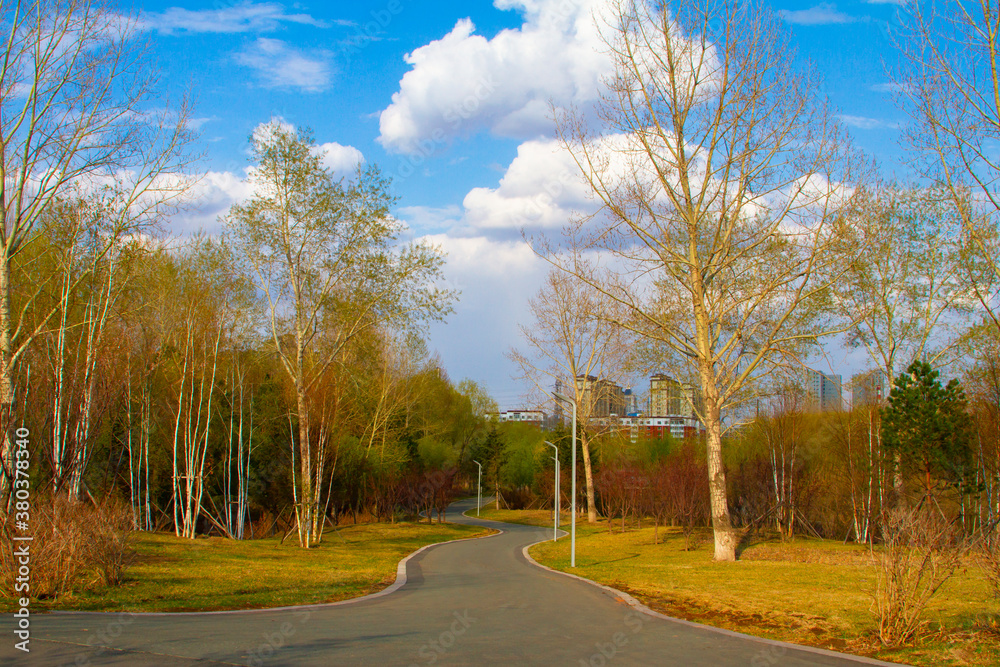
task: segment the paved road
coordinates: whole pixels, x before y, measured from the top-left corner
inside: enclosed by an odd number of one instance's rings
[[[219,613],[138,615],[52,613],[32,617],[31,655],[15,651],[11,616],[5,614],[0,625],[0,664],[53,665],[164,665],[221,664],[262,665],[592,665],[747,665],[753,667],[781,666],[887,664],[765,641],[641,613],[605,589],[532,565],[521,552],[526,545],[551,537],[551,529],[480,521],[459,516],[475,502],[462,501],[448,513],[453,521],[502,527],[504,534],[427,548],[410,559],[405,567],[407,583],[390,594],[345,604],[281,610]]]

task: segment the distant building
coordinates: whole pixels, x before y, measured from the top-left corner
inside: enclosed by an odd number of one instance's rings
[[[609,417],[613,415],[621,416],[625,414],[626,409],[624,392],[620,385],[608,379],[602,379],[589,375],[580,375],[576,377],[577,394],[583,404],[590,407],[589,416],[596,418]]]
[[[890,383],[884,370],[873,370],[852,376],[852,406],[856,406],[877,404],[888,397]]]
[[[645,402],[645,414],[641,411],[638,396],[630,389],[623,391],[625,412],[596,415],[592,422],[609,430],[627,431],[633,443],[640,437],[660,438],[668,435],[678,439],[696,436],[704,432],[704,427],[694,413],[699,397],[693,385],[680,382],[666,374],[656,374],[650,377],[650,390]]]
[[[693,385],[681,382],[665,374],[656,374],[650,377],[650,387],[647,414],[651,416],[674,416],[686,418],[695,418],[695,411],[696,393]]]
[[[526,423],[541,427],[546,423],[546,416],[545,412],[537,410],[515,409],[490,414],[496,416],[498,421],[502,423]]]
[[[838,375],[826,374],[806,367],[803,372],[803,384],[807,395],[811,400],[815,408],[821,411],[838,411],[843,409],[842,390],[842,377]]]
[[[625,415],[630,416],[638,416],[640,412],[638,397],[631,388],[626,388],[623,393],[625,400]]]
[[[634,443],[640,436],[651,438],[661,438],[668,435],[676,439],[680,439],[697,436],[704,432],[704,427],[696,417],[671,416],[628,416],[613,418],[599,418],[592,420],[594,424],[611,430],[626,431]]]

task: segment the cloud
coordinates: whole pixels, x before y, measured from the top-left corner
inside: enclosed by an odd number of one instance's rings
[[[508,167],[496,188],[473,188],[463,200],[464,210],[463,223],[469,229],[481,232],[520,232],[521,228],[554,230],[566,225],[574,213],[594,209],[594,203],[588,199],[588,190],[571,155],[555,139],[541,139],[524,142],[518,148],[517,155]]]
[[[822,3],[810,8],[799,10],[779,10],[778,15],[787,22],[791,24],[812,26],[817,25],[842,24],[856,21],[856,18],[841,12],[837,9],[835,4],[827,3]]]
[[[250,179],[255,167],[249,165],[241,173],[209,171],[195,178],[195,183],[188,194],[186,206],[171,216],[170,232],[176,235],[187,235],[200,231],[215,235],[221,231],[220,216],[224,216],[233,204],[244,202],[254,195],[254,187]],[[316,146],[316,152],[323,156],[322,164],[333,171],[335,177],[348,174],[365,161],[361,151],[352,146],[345,146],[335,142],[328,142]],[[260,137],[270,124],[277,124],[287,130],[294,130],[294,126],[277,117],[266,123],[261,123],[254,130],[255,137]]]
[[[447,253],[447,264],[455,273],[459,290],[471,287],[469,280],[481,277],[501,281],[508,279],[513,275],[524,275],[535,270],[542,262],[526,243],[520,240],[496,240],[485,236],[465,237],[456,237],[444,234],[422,236],[420,240],[440,247]]]
[[[440,355],[453,380],[470,377],[484,383],[508,407],[514,407],[519,393],[511,377],[512,365],[501,358],[502,353],[521,342],[518,324],[525,321],[528,310],[528,300],[538,289],[549,266],[521,240],[497,240],[484,236],[458,238],[445,234],[423,236],[420,240],[439,246],[446,254],[444,273],[450,286],[462,290],[461,298],[446,323],[437,323],[430,326],[429,347]]]
[[[246,170],[243,174],[210,171],[199,176],[188,194],[187,204],[171,216],[168,232],[173,235],[186,236],[202,231],[214,235],[222,231],[219,217],[225,215],[232,204],[245,201],[252,196],[253,191],[248,179]]]
[[[870,89],[874,92],[896,94],[912,92],[914,88],[911,84],[891,82],[876,84],[871,86]]]
[[[443,232],[456,226],[460,220],[462,211],[459,206],[453,204],[442,207],[408,206],[399,208],[395,214],[406,223],[411,230],[424,233]]]
[[[360,150],[352,146],[344,146],[336,142],[329,142],[317,146],[317,150],[322,156],[322,165],[338,176],[347,176],[354,172],[357,167],[365,162],[364,157]]]
[[[137,120],[144,122],[156,127],[163,127],[167,128],[175,126],[181,119],[178,110],[163,107],[137,112],[132,112],[130,115]],[[213,116],[211,117],[189,117],[184,119],[184,128],[195,132],[199,130],[206,124],[219,119]]]
[[[525,139],[552,132],[548,101],[560,106],[575,104],[586,106],[598,98],[602,77],[611,73],[611,61],[603,52],[603,45],[592,15],[606,4],[606,0],[584,0],[576,3],[563,0],[496,0],[498,9],[521,9],[526,21],[519,29],[503,30],[491,39],[475,34],[475,25],[468,19],[459,20],[449,34],[418,48],[404,57],[411,68],[403,77],[390,105],[380,114],[380,143],[389,150],[414,153],[420,140],[435,136],[452,139],[486,128],[499,135]]]
[[[842,114],[837,116],[842,122],[850,127],[863,130],[875,130],[880,129],[897,130],[902,127],[901,123],[866,117]]]
[[[193,131],[196,131],[206,124],[215,120],[218,118],[214,117],[207,117],[191,118],[187,120],[186,125],[187,128]]]
[[[141,16],[140,25],[143,29],[156,31],[165,34],[188,33],[237,33],[252,32],[257,33],[274,31],[285,23],[303,24],[327,28],[327,24],[306,14],[287,14],[283,5],[276,3],[261,3],[243,2],[230,7],[218,9],[190,10],[177,7],[172,7],[160,13],[146,13]]]
[[[480,187],[470,190],[463,200],[463,216],[454,233],[489,235],[496,238],[509,238],[525,230],[529,232],[559,230],[577,216],[595,214],[602,206],[594,197],[576,162],[558,139],[545,138],[522,142],[496,187]],[[630,187],[636,177],[654,191],[659,189],[659,176],[646,162],[645,150],[635,137],[622,134],[607,134],[588,148],[597,170],[591,175],[612,188]],[[707,165],[704,154],[695,146],[688,145],[693,180],[696,184],[707,177],[704,171]],[[711,194],[724,186],[714,179],[708,190]],[[726,186],[735,193],[736,185],[731,183]]]
[[[293,88],[305,92],[319,92],[327,88],[331,81],[330,52],[319,50],[308,53],[299,50],[280,40],[260,37],[234,56],[237,62],[256,71],[263,86],[270,88]]]

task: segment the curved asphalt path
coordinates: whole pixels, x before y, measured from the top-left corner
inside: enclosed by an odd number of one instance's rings
[[[3,615],[0,664],[75,665],[179,665],[210,664],[272,665],[593,665],[724,665],[773,666],[889,664],[831,652],[768,641],[643,612],[640,605],[607,589],[532,564],[523,553],[527,545],[551,538],[551,529],[475,520],[460,514],[476,505],[468,499],[450,507],[451,521],[502,528],[503,534],[424,548],[399,566],[404,573],[387,592],[340,604],[258,611],[175,614],[50,613],[32,616],[30,655],[15,650],[11,615]]]

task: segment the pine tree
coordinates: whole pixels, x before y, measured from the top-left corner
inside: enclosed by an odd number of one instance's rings
[[[967,413],[965,393],[958,381],[953,379],[946,386],[942,386],[938,372],[925,362],[915,361],[896,380],[883,413],[882,424],[883,443],[890,454],[899,453],[905,473],[922,477],[924,497],[931,497],[937,485],[956,487],[961,486],[971,459],[970,419]]]

